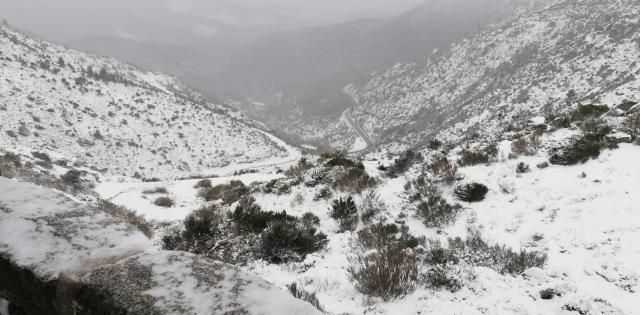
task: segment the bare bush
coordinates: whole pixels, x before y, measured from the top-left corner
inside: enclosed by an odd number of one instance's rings
[[[458,174],[458,168],[454,164],[450,163],[449,159],[443,155],[439,155],[434,157],[433,161],[430,167],[434,174],[440,177],[443,182],[451,183],[457,180]]]
[[[154,204],[155,205],[160,207],[169,208],[174,206],[174,200],[169,197],[164,196],[162,197],[157,197],[159,198],[155,199]]]
[[[364,193],[362,199],[360,210],[360,219],[364,224],[368,224],[371,220],[373,218],[385,208],[385,204],[380,197],[373,189],[369,191]]]
[[[417,262],[411,250],[407,250],[396,247],[389,247],[370,254],[363,254],[352,260],[350,265],[348,271],[357,290],[362,293],[370,296],[379,297],[385,300],[390,300],[404,296],[414,291],[416,287],[416,281],[418,274]]]
[[[420,188],[421,202],[417,205],[416,210],[417,214],[423,219],[424,224],[428,227],[440,227],[444,225],[453,223],[457,217],[458,213],[462,210],[462,206],[458,204],[451,204],[441,195],[437,187],[430,185],[415,185]]]
[[[377,182],[374,178],[370,177],[368,173],[364,169],[356,168],[351,168],[337,177],[334,183],[334,187],[343,191],[355,193],[360,193],[365,190],[376,186]]]
[[[225,204],[230,205],[234,203],[244,196],[249,193],[249,188],[240,181],[236,181],[232,180],[229,184],[223,184],[219,185],[209,188],[202,188],[199,193],[200,196],[207,201],[222,200]]]

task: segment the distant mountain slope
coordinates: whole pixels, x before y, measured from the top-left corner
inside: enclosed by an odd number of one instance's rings
[[[171,77],[143,71],[111,59],[102,58],[70,50],[25,36],[4,26],[0,26],[0,103],[0,146],[51,152],[95,167],[110,175],[157,177],[180,176],[202,172],[233,163],[243,163],[288,157],[289,152],[272,137],[252,127],[242,115],[211,103],[183,86]]]
[[[427,62],[397,65],[373,77],[368,83],[350,88],[359,103],[352,115],[367,131],[384,143],[402,139],[413,145],[424,143],[440,132],[442,137],[456,138],[472,133],[485,133],[514,118],[561,108],[569,104],[594,102],[616,105],[627,99],[640,100],[640,2],[634,1],[581,0],[577,1],[539,0],[524,2],[514,17],[507,18],[468,40],[461,41],[448,51],[431,57]]]

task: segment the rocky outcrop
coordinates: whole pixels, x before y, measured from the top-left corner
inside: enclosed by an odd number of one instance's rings
[[[112,216],[99,209],[76,202],[62,194],[45,188],[0,177],[0,298],[8,300],[28,314],[282,314],[286,313],[305,314],[319,313],[311,305],[294,298],[288,293],[255,276],[243,272],[232,266],[188,253],[161,251],[154,248],[145,236],[123,220]]]

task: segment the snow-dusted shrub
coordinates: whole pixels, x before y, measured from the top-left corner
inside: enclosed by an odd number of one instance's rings
[[[432,150],[437,150],[442,146],[442,142],[440,140],[436,139],[433,139],[429,141],[427,147]]]
[[[153,237],[153,227],[150,223],[146,221],[144,217],[135,213],[135,212],[130,210],[125,207],[116,205],[108,201],[104,200],[98,200],[97,204],[97,208],[108,213],[113,216],[123,219],[128,223],[135,227],[148,237],[150,238]]]
[[[291,185],[284,181],[285,180],[278,179],[274,179],[269,182],[263,186],[262,191],[263,193],[268,194],[278,194],[276,195],[289,194],[291,191]]]
[[[273,263],[284,263],[292,261],[302,261],[307,255],[323,248],[328,241],[326,235],[317,231],[317,227],[303,224],[298,220],[277,219],[270,222],[268,227],[261,233],[261,252],[263,257]]]
[[[377,182],[374,178],[370,177],[368,173],[364,169],[358,168],[349,168],[344,172],[336,177],[333,187],[337,189],[348,192],[356,193],[360,193],[365,190],[376,186]]]
[[[463,167],[468,166],[472,166],[480,164],[488,164],[492,157],[487,153],[479,150],[463,149],[460,155],[460,159],[458,160],[458,164]]]
[[[298,192],[294,197],[292,201],[292,205],[294,206],[297,205],[301,205],[304,201],[304,195],[302,193]]]
[[[202,188],[199,193],[200,196],[207,201],[222,200],[225,204],[230,205],[234,203],[244,196],[249,193],[249,188],[240,181],[231,180],[229,184],[223,184],[219,185],[209,188]]]
[[[358,211],[355,203],[352,197],[349,197],[346,199],[341,198],[333,201],[332,206],[330,210],[330,217],[338,221],[342,230],[350,230],[354,229],[358,221],[358,217],[357,215]]]
[[[53,167],[53,163],[51,159],[46,153],[36,152],[32,152],[32,156],[37,159],[36,164],[46,169],[52,169]]]
[[[623,124],[623,127],[625,131],[629,133],[636,142],[636,143],[640,143],[639,139],[640,137],[640,112],[637,113],[633,114],[632,114],[626,118]]]
[[[572,138],[566,146],[552,149],[553,154],[550,158],[550,163],[558,165],[573,165],[586,162],[592,158],[597,158],[604,146],[601,135],[587,134],[581,137]]]
[[[336,167],[355,168],[364,169],[364,166],[361,161],[357,161],[353,160],[347,158],[344,153],[340,152],[335,152],[331,153],[325,153],[321,154],[320,159],[321,162],[324,162],[324,165],[331,168]]]
[[[361,246],[366,249],[370,249],[381,250],[390,247],[397,247],[402,249],[415,248],[424,242],[425,239],[417,238],[410,234],[406,226],[399,227],[395,224],[386,224],[379,222],[368,227],[358,232],[358,241]]]
[[[362,199],[360,210],[360,219],[364,224],[368,224],[374,216],[375,216],[379,213],[385,208],[385,204],[380,197],[373,189],[369,191],[364,193]]]
[[[157,206],[167,208],[174,206],[174,200],[169,197],[163,196],[155,199],[153,203]]]
[[[457,186],[454,191],[455,196],[459,199],[466,202],[478,202],[484,200],[485,197],[489,190],[485,185],[478,183],[468,183],[470,184],[465,184]]]
[[[423,161],[424,159],[420,152],[416,152],[412,150],[408,150],[402,154],[402,156],[395,160],[391,166],[387,168],[387,173],[390,177],[394,178],[400,176],[406,172],[415,164]]]
[[[307,302],[314,306],[317,309],[323,313],[325,312],[318,299],[315,294],[307,291],[300,285],[294,282],[286,286],[290,293],[296,298]]]
[[[599,118],[610,110],[608,106],[604,105],[599,105],[590,104],[586,105],[580,105],[574,110],[570,114],[572,121],[583,121],[589,118]]]
[[[314,201],[318,201],[322,199],[329,199],[333,197],[333,192],[331,189],[331,188],[324,186],[326,187],[323,187],[318,191],[314,197]]]
[[[444,288],[452,292],[455,292],[459,290],[463,287],[463,275],[458,265],[452,265],[442,264],[440,265],[436,265],[429,269],[426,274],[425,279],[428,285],[433,288]]]
[[[446,156],[442,155],[438,155],[434,157],[430,167],[433,173],[438,176],[443,182],[452,183],[457,179],[458,175],[458,168],[452,163],[449,160]]]
[[[458,213],[462,210],[462,206],[458,204],[451,204],[443,197],[435,186],[429,185],[416,186],[420,188],[420,192],[421,202],[417,205],[416,210],[418,216],[422,218],[424,223],[428,227],[440,227],[444,225],[453,223],[457,217]]]
[[[301,220],[301,223],[308,226],[319,226],[320,222],[320,218],[314,214],[310,212],[305,212],[307,213],[304,213],[300,220]]]
[[[539,149],[536,147],[537,138],[532,139],[529,137],[522,137],[512,142],[511,147],[511,152],[516,156],[527,155],[525,156],[535,155]]]
[[[529,252],[524,250],[517,252],[503,246],[497,245],[490,245],[476,232],[465,239],[457,238],[449,239],[449,248],[454,254],[458,260],[463,261],[474,266],[481,266],[491,268],[501,273],[515,274],[519,274],[532,267],[543,267],[547,259],[547,255],[543,253],[533,251]]]
[[[390,300],[404,296],[414,291],[416,287],[416,282],[418,275],[417,261],[411,249],[403,249],[397,246],[390,246],[374,252],[361,254],[351,261],[348,271],[355,286],[358,291],[367,295],[381,298],[385,300]]]
[[[6,152],[4,155],[0,156],[0,176],[9,177],[9,178],[15,176],[17,169],[21,167],[22,163],[19,156],[10,152]]]
[[[194,187],[194,188],[198,189],[199,188],[210,188],[212,187],[212,183],[210,179],[203,179],[199,181],[198,181]]]

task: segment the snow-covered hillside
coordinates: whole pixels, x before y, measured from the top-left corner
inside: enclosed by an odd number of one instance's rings
[[[131,177],[162,178],[204,173],[214,173],[213,169],[231,165],[269,160],[269,164],[294,159],[298,156],[289,157],[293,150],[267,134],[253,128],[251,122],[238,113],[212,103],[167,76],[143,71],[117,61],[77,52],[32,38],[12,30],[6,26],[0,26],[0,132],[0,145],[6,148],[16,148],[25,151],[41,151],[101,170],[105,174]]]
[[[399,64],[375,76],[366,84],[348,88],[355,94],[358,105],[353,112],[354,117],[368,133],[387,143],[403,140],[411,145],[424,144],[439,133],[442,138],[458,139],[472,133],[494,133],[512,120],[532,116],[580,102],[617,106],[625,100],[638,101],[640,96],[640,5],[634,0],[611,1],[603,0],[538,0],[524,1],[517,14],[496,23],[488,29],[456,44],[449,50],[428,55],[425,62],[410,64]]]

